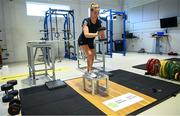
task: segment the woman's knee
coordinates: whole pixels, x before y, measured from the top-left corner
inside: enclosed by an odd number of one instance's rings
[[[95,55],[94,56],[94,51],[89,48],[89,47],[85,45],[80,47],[82,48],[80,49],[84,49],[82,50],[84,51],[87,58],[89,59],[93,59]]]
[[[87,54],[87,57],[93,59],[94,55],[94,53],[93,52],[89,50]]]

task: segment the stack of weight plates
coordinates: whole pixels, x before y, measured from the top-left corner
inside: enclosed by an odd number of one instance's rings
[[[160,76],[161,77],[169,79],[178,80],[179,80],[179,74],[178,74],[180,71],[180,63],[178,62],[165,60],[161,60],[163,61],[159,61],[161,62],[160,73],[159,72]]]

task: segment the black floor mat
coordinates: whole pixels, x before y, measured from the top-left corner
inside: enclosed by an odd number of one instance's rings
[[[138,65],[132,67],[134,68],[144,70],[146,70],[146,64],[142,64]]]
[[[45,85],[41,86],[35,87],[20,90],[20,97],[22,105],[22,112],[21,110],[22,115],[88,115],[105,115],[105,114],[84,98],[76,92],[70,87],[68,86],[65,88],[61,88],[53,90],[48,90]]]
[[[155,79],[141,75],[133,73],[127,71],[119,70],[118,70],[110,72],[113,74],[110,78],[110,80],[114,82],[124,86],[132,89],[149,96],[154,98],[158,100],[155,103],[151,104],[150,105],[132,113],[134,115],[135,115],[142,112],[142,111],[146,110],[151,107],[173,96],[180,92],[180,85],[175,84],[163,81],[156,79]]]
[[[180,62],[180,58],[171,58],[169,59],[166,60],[176,61]]]
[[[105,114],[89,102],[70,87],[68,85],[66,88],[62,88],[53,90],[48,90],[44,85],[42,86],[34,87],[20,90],[20,97],[22,105],[22,115],[105,115]],[[136,115],[144,111],[165,100],[175,95],[180,92],[180,85],[174,84],[167,82],[159,80],[129,72],[121,70],[117,70],[110,73],[114,74],[110,77],[110,80],[114,82],[137,91],[144,94],[154,98],[158,100],[157,101],[151,104],[132,113],[130,114],[135,115]]]
[[[132,67],[134,68],[144,70],[146,70],[146,64],[142,64],[138,65]],[[167,60],[180,62],[180,58],[171,58],[169,59],[165,59]]]

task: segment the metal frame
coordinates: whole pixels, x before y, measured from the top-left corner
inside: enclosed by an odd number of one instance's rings
[[[55,56],[54,54],[55,50],[54,46],[54,42],[46,41],[36,41],[32,42],[27,42],[27,50],[28,62],[29,74],[29,78],[32,79],[32,84],[35,85],[36,85],[36,76],[40,75],[44,75],[48,77],[52,80],[55,80]],[[43,63],[39,63],[35,64],[35,58],[37,51],[38,48],[42,50],[43,57],[43,61],[44,61]],[[51,57],[47,59],[51,59],[51,61],[48,61],[46,58],[46,54],[47,56],[46,52],[47,48],[52,52],[48,52],[51,53],[51,56],[48,57]],[[42,65],[44,64],[44,69],[36,70],[35,66],[38,65]],[[51,77],[49,73],[48,75],[48,70],[52,70],[52,74],[53,74]],[[36,72],[40,72],[43,71],[45,72],[42,74],[36,74]],[[35,52],[34,50],[35,47]]]
[[[111,76],[109,75],[113,75],[111,73],[106,71],[105,56],[105,51],[106,50],[102,49],[102,59],[98,59],[96,55],[95,58],[94,64],[95,63],[102,63],[102,69],[101,69],[94,67],[92,67],[100,72],[103,72],[101,73]],[[79,47],[76,48],[78,48],[77,51],[78,51],[77,56],[78,69],[81,69],[79,70],[84,71],[84,69],[87,69],[87,66],[81,66],[81,64],[80,60],[82,60],[80,57],[80,53],[79,53],[80,51],[82,56],[83,54],[83,60],[85,60],[86,59],[84,54],[82,50],[79,49]],[[107,41],[106,40],[102,41],[96,40],[95,43],[95,47],[97,43],[99,46],[99,43],[101,47],[104,48],[104,46]],[[95,49],[96,51],[96,46]]]
[[[62,38],[66,41],[64,41],[65,47],[65,53],[64,58],[73,59],[73,60],[77,60],[76,52],[75,29],[75,23],[74,10],[66,10],[54,9],[48,8],[50,9],[45,12],[44,25],[44,36],[45,40],[54,40],[53,33],[53,28],[52,30],[53,26],[52,19],[53,17],[51,16],[55,16],[55,24],[56,22],[55,26],[56,30],[58,30],[58,26],[57,17],[59,15],[63,16],[65,20],[64,23],[64,29],[63,34],[64,32],[64,38]],[[71,28],[71,22],[72,24],[73,37],[72,37],[74,41],[73,42],[73,46],[72,44],[73,48],[72,47],[73,51],[72,53],[69,46],[70,46],[70,40],[69,42],[71,36],[70,32]],[[71,21],[72,18],[72,23]]]
[[[105,38],[108,38],[108,43],[107,41],[106,46],[107,50],[106,51],[109,56],[110,54],[111,59],[112,58],[113,54],[112,55],[113,51],[113,41],[114,43],[113,36],[113,16],[117,16],[119,15],[123,17],[123,51],[122,53],[125,57],[126,53],[126,35],[125,37],[126,33],[126,24],[127,16],[124,10],[124,12],[115,11],[117,10],[107,9],[109,10],[104,10],[104,11],[100,13],[100,15],[108,12],[109,15],[105,17],[101,17],[99,18],[103,21],[105,21],[106,25],[106,35],[107,37]],[[101,53],[100,46],[99,44],[99,53]],[[110,48],[108,44],[110,43]],[[108,21],[108,17],[110,18]]]
[[[99,92],[100,87],[103,87],[104,88],[106,93],[107,93],[108,96],[109,94],[109,88],[108,84],[109,80],[109,76],[102,73],[101,75],[101,73],[97,73],[98,76],[96,78],[90,77],[89,76],[85,74],[83,77],[83,89],[88,92],[89,92],[89,91],[86,86],[87,86],[86,80],[90,81],[91,85],[90,84],[91,90],[92,95],[95,95],[95,93],[101,94]],[[101,86],[99,83],[100,80],[105,80],[105,84],[104,85],[106,86]]]
[[[157,36],[152,36],[156,39],[155,50],[155,54],[163,54],[160,49],[161,48],[160,45],[160,40],[164,38],[166,38],[168,41],[169,37],[168,35],[164,35],[160,36],[156,35]]]

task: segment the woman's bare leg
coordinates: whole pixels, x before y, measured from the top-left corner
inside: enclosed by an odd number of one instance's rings
[[[83,51],[84,51],[87,58],[87,70],[88,72],[92,70],[93,63],[94,59],[94,54],[93,49],[90,49],[88,45],[84,45],[80,46]]]
[[[92,63],[90,65],[90,69],[93,70],[93,66],[95,55],[95,49],[90,49],[92,55],[92,59],[90,60],[93,60],[89,63]]]

